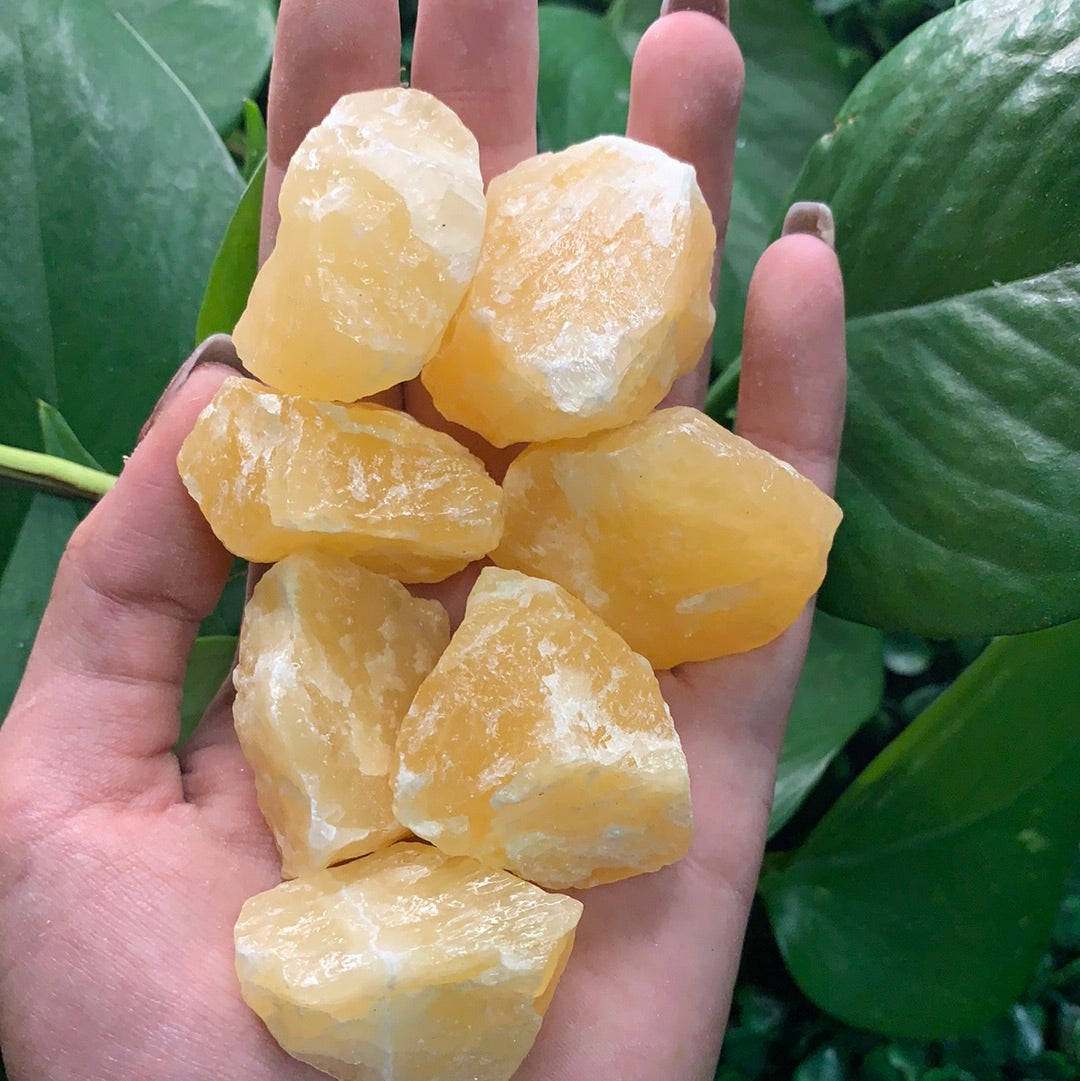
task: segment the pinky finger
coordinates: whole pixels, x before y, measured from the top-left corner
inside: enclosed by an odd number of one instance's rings
[[[788,214],[783,235],[762,255],[752,277],[747,300],[736,428],[739,434],[789,463],[828,493],[834,488],[844,412],[846,377],[843,289],[839,265],[832,247],[832,217],[824,204],[796,204]]]

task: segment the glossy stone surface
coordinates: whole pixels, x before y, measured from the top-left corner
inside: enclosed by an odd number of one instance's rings
[[[275,248],[260,271],[233,336],[238,353],[249,371],[265,382],[288,392],[326,400],[353,401],[415,376],[437,346],[474,273],[483,233],[485,205],[476,140],[451,110],[421,91],[399,87],[346,95],[305,139],[292,159],[279,196],[281,223]]]
[[[689,844],[691,813],[687,767],[679,740],[651,667],[583,605],[554,583],[494,568],[485,568],[470,595],[465,617],[430,676],[423,682],[399,729],[394,809],[399,821],[448,852],[470,855],[550,888],[597,885],[653,870],[681,858]]]
[[[259,805],[281,851],[283,875],[291,877],[370,852],[409,835],[393,816],[390,776],[396,766],[395,745],[398,726],[415,692],[449,642],[448,615],[439,603],[413,598],[402,585],[334,553],[309,551],[290,555],[264,573],[245,609],[234,679],[237,695],[234,706],[235,727],[243,752],[253,769]]]
[[[501,492],[478,459],[445,434],[428,429],[403,412],[363,403],[346,406],[281,394],[251,380],[229,378],[201,414],[177,457],[181,477],[219,539],[234,554],[256,562],[274,562],[303,548],[318,547],[353,556],[370,569],[409,582],[437,582],[487,553],[497,542],[502,529]]]
[[[715,322],[710,283],[716,231],[692,169],[656,149],[624,138],[604,135],[589,142],[527,160],[492,181],[489,188],[487,224],[477,273],[440,349],[421,374],[439,412],[498,446],[582,435],[642,418],[661,400],[675,379],[696,365]]]
[[[570,897],[552,894],[465,857],[449,857],[427,845],[403,842],[356,861],[288,882],[253,897],[243,907],[236,928],[237,969],[244,998],[287,1052],[344,1081],[508,1081],[529,1050],[569,954],[583,905]]]
[[[836,503],[794,469],[692,409],[680,407],[658,411],[637,424],[576,440],[529,447],[512,463],[504,479],[505,526],[502,541],[491,557],[496,564],[557,581],[601,616],[658,669],[752,649],[771,640],[792,623],[824,578],[827,556],[842,513]]]

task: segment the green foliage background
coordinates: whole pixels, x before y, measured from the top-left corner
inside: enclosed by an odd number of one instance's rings
[[[747,77],[714,348],[713,416],[730,423],[737,389],[742,309],[750,273],[793,198],[825,199],[834,208],[847,291],[851,389],[838,495],[845,513],[780,765],[766,865],[719,1077],[936,1081],[1080,1077],[1080,884],[1066,888],[1080,833],[1080,507],[1078,313],[1080,309],[1080,8],[1070,0],[733,0],[733,28],[746,57]],[[107,487],[157,394],[197,338],[232,326],[254,274],[265,133],[257,101],[263,102],[276,5],[270,0],[10,0],[0,11],[0,435],[0,476],[34,476],[41,491],[0,487],[0,713],[12,698],[64,542],[90,503],[69,496]],[[541,3],[540,145],[551,150],[623,126],[633,49],[657,2]],[[192,655],[183,718],[190,726],[225,671],[239,620],[241,567]],[[402,4],[406,63],[416,4]]]

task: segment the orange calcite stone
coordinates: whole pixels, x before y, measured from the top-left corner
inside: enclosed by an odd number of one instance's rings
[[[403,412],[363,403],[346,406],[285,395],[250,380],[229,378],[203,412],[180,450],[178,465],[185,484],[223,545],[236,555],[256,562],[273,562],[306,547],[318,547],[352,555],[370,569],[409,582],[437,582],[486,554],[498,541],[502,525],[500,490],[478,459],[445,434],[428,429]]]
[[[394,809],[398,820],[448,853],[470,855],[550,888],[597,885],[654,870],[682,857],[689,845],[691,814],[687,767],[679,740],[651,667],[581,603],[553,583],[494,568],[484,569],[470,595],[464,619],[431,675],[423,682],[399,729]]]
[[[233,715],[241,747],[253,769],[259,805],[281,851],[284,876],[290,877],[369,853],[409,834],[393,816],[390,774],[396,768],[395,743],[398,726],[422,680],[430,671],[449,640],[448,616],[439,603],[413,598],[401,584],[366,570],[342,555],[311,551],[290,555],[265,572],[245,609],[234,681],[237,692]]]
[[[692,168],[651,147],[616,136],[603,136],[557,153],[528,159],[490,183],[486,229],[477,273],[440,349],[421,376],[439,411],[497,446],[583,435],[640,419],[659,403],[677,376],[693,368],[709,338],[714,320],[710,282],[716,232]]]
[[[511,465],[504,480],[505,527],[502,541],[491,557],[496,564],[553,579],[584,601],[659,669],[748,650],[770,641],[791,624],[824,578],[828,553],[842,514],[837,504],[794,469],[691,408],[678,407],[659,411],[638,424],[581,439],[527,448]]]
[[[305,139],[292,159],[279,196],[281,223],[274,250],[260,272],[232,337],[248,370],[273,387],[318,399],[352,401],[413,377],[436,348],[476,266],[484,226],[485,204],[476,139],[449,108],[419,90],[395,88],[346,95]]]
[[[583,905],[575,899],[547,893],[504,872],[487,868],[468,858],[450,857],[427,845],[403,842],[361,859],[277,886],[246,901],[236,926],[237,969],[244,998],[287,1052],[343,1081],[508,1081],[528,1052],[568,956]]]

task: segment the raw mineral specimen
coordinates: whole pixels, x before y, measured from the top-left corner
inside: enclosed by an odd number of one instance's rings
[[[502,527],[501,492],[478,459],[445,434],[433,431],[402,412],[369,404],[340,405],[281,394],[250,380],[231,378],[225,381],[184,442],[178,460],[181,477],[219,539],[234,554],[253,561],[272,562],[303,548],[318,547],[352,555],[370,569],[409,582],[437,582],[487,553],[497,543]]]
[[[484,226],[485,204],[476,140],[451,110],[422,91],[397,88],[346,95],[305,139],[290,164],[279,198],[281,224],[274,250],[260,272],[233,336],[237,350],[249,371],[268,384],[288,392],[326,400],[353,401],[413,377],[436,348],[476,266]]]
[[[689,843],[691,814],[687,768],[681,746],[651,667],[584,606],[554,583],[495,568],[485,568],[470,595],[464,620],[429,677],[423,682],[399,729],[394,809],[400,821],[450,854],[467,854],[550,888],[595,885],[654,870],[683,856]]]
[[[661,409],[636,425],[579,439],[528,447],[511,465],[504,480],[505,527],[502,541],[491,557],[496,564],[555,580],[592,608],[658,669],[752,649],[771,640],[792,622],[825,577],[826,559],[842,513],[836,504],[796,470],[690,408]]]
[[[287,557],[264,573],[245,609],[234,681],[237,692],[233,714],[241,747],[254,772],[259,805],[277,840],[286,878],[371,852],[409,834],[393,816],[390,776],[396,769],[395,743],[398,726],[418,687],[450,640],[447,614],[437,602],[413,598],[400,583],[366,570],[342,555],[307,550]]]
[[[477,273],[440,349],[421,374],[439,412],[499,446],[582,435],[643,418],[661,400],[677,376],[690,370],[699,358],[714,325],[710,280],[716,233],[693,169],[652,147],[621,137],[603,136],[557,153],[531,158],[493,180],[489,188],[487,225]]]
[[[464,857],[450,857],[425,844],[402,842],[364,858],[279,885],[246,901],[236,926],[237,969],[244,998],[289,1054],[345,1081],[507,1081],[524,1058],[535,1037],[570,950],[583,905],[575,899],[552,894]]]

